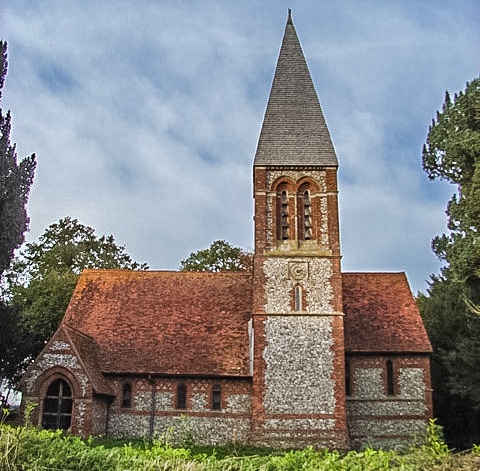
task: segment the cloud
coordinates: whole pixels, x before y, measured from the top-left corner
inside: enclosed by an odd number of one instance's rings
[[[39,236],[47,226],[67,214],[95,228],[99,234],[113,234],[134,258],[156,268],[175,269],[191,251],[208,246],[216,238],[251,249],[253,245],[252,162],[286,19],[288,2],[269,0],[264,2],[170,1],[96,1],[72,2],[19,0],[3,8],[3,38],[9,41],[9,67],[3,106],[13,109],[13,134],[20,156],[37,152],[38,169],[30,199],[31,240]],[[439,267],[430,250],[430,239],[444,228],[444,207],[453,189],[426,181],[421,169],[420,155],[428,124],[442,101],[445,88],[456,91],[475,75],[478,14],[475,0],[430,5],[411,1],[395,2],[341,0],[332,4],[310,0],[294,7],[293,16],[340,160],[340,194],[344,269],[407,271],[414,290],[423,289],[428,275]]]

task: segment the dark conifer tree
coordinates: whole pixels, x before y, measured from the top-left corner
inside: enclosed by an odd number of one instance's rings
[[[443,106],[430,126],[423,152],[423,167],[430,179],[442,179],[456,185],[457,190],[449,201],[446,212],[448,219],[448,232],[434,238],[432,245],[433,251],[444,263],[440,275],[432,276],[428,292],[418,297],[418,304],[434,350],[431,361],[434,405],[434,412],[445,429],[445,437],[449,445],[458,448],[470,447],[480,439],[480,371],[478,366],[480,361],[480,76],[476,78],[452,98],[447,91]]]
[[[11,115],[9,110],[4,114],[1,107],[2,92],[7,72],[7,43],[0,40],[0,277],[12,262],[14,250],[20,247],[24,240],[24,234],[27,229],[29,221],[26,210],[26,205],[29,192],[33,179],[36,163],[34,154],[17,163],[16,146],[10,142],[11,122]],[[0,404],[3,408],[6,404],[4,394],[18,378],[17,373],[28,360],[27,339],[23,337],[23,331],[18,324],[18,318],[11,306],[5,305],[4,301],[0,295]]]
[[[7,72],[7,45],[6,41],[0,41],[0,276],[8,267],[13,257],[14,250],[20,247],[24,240],[24,234],[28,227],[29,221],[26,210],[26,205],[30,188],[33,180],[36,163],[34,154],[18,162],[15,144],[11,144],[10,138],[11,124],[11,115],[9,110],[4,114],[1,107],[2,92]]]

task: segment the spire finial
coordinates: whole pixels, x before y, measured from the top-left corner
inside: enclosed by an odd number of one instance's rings
[[[288,17],[287,24],[293,25],[293,23],[291,14],[291,10],[289,7],[288,12]]]

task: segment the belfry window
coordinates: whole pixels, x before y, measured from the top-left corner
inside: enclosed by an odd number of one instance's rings
[[[186,409],[186,402],[187,392],[186,385],[182,383],[177,386],[176,403],[176,409]]]
[[[304,240],[308,240],[312,239],[312,222],[311,205],[310,194],[307,189],[303,194],[303,228]]]
[[[211,405],[211,409],[214,410],[221,410],[221,386],[217,384],[212,387],[212,395],[211,399],[212,399]]]
[[[288,218],[289,214],[288,205],[288,195],[286,190],[283,190],[281,194],[281,237],[282,240],[289,240],[289,223]]]
[[[42,427],[46,429],[61,429],[66,430],[71,426],[72,406],[73,402],[71,389],[68,383],[62,379],[58,379],[50,384],[43,402]]]

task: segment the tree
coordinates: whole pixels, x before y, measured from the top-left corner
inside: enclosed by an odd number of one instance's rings
[[[14,250],[20,247],[24,239],[24,234],[27,229],[29,220],[27,216],[26,205],[30,188],[33,180],[36,163],[34,154],[18,163],[15,144],[11,144],[10,138],[11,126],[11,114],[9,110],[5,115],[0,106],[0,278],[10,265],[13,258]],[[5,304],[5,300],[0,295],[0,406],[5,406],[6,399],[3,394],[18,377],[16,373],[22,366],[27,354],[29,339],[23,336],[23,331],[19,328],[13,308]],[[7,43],[0,40],[0,105],[7,72]],[[5,383],[4,378],[11,379]]]
[[[429,178],[445,180],[457,186],[457,190],[448,203],[446,212],[448,219],[448,233],[435,237],[432,243],[433,252],[444,262],[440,275],[432,276],[427,293],[418,297],[419,307],[433,347],[432,364],[432,380],[434,388],[434,409],[445,428],[446,436],[455,447],[467,446],[480,438],[480,375],[478,369],[480,358],[480,153],[480,78],[476,78],[466,85],[465,91],[454,95],[453,102],[447,91],[443,106],[430,126],[422,154],[423,167]]]
[[[0,332],[0,408],[7,407],[9,396],[14,385],[20,378],[20,373],[24,370],[28,363],[29,359],[29,353],[31,342],[19,324],[18,317],[12,307],[5,304],[0,304],[0,323],[1,327]]]
[[[423,167],[430,179],[441,179],[457,185],[457,193],[453,195],[447,206],[448,226],[450,233],[436,237],[433,241],[433,250],[440,259],[447,263],[443,273],[452,281],[464,285],[469,302],[474,304],[476,299],[480,296],[480,164],[480,77],[467,84],[465,91],[455,94],[453,103],[447,91],[441,113],[437,112],[436,119],[432,121],[423,150]]]
[[[186,259],[181,261],[180,270],[187,271],[217,272],[228,271],[234,271],[251,270],[253,257],[251,253],[246,252],[240,248],[234,246],[223,240],[215,240],[208,248],[191,253]]]
[[[443,277],[432,276],[427,294],[420,294],[416,299],[433,348],[431,359],[431,374],[433,389],[433,397],[434,415],[444,427],[445,438],[450,446],[461,449],[478,442],[478,418],[475,404],[479,401],[478,378],[478,369],[475,363],[468,367],[464,362],[474,362],[480,351],[480,323],[477,316],[468,311],[462,298],[463,289],[460,284],[451,282]],[[465,343],[470,344],[471,349],[470,353],[465,351]],[[472,341],[476,342],[477,346],[471,345]]]
[[[28,354],[30,359],[36,357],[47,341],[57,328],[65,312],[81,271],[87,268],[109,268],[143,270],[149,267],[145,264],[140,264],[132,260],[123,247],[116,244],[113,235],[97,237],[93,228],[80,224],[78,220],[66,217],[48,227],[37,242],[27,244],[24,250],[14,260],[12,267],[6,275],[10,306],[17,315],[17,321],[24,336],[29,340]],[[23,363],[17,363],[17,371],[22,369]]]
[[[5,115],[0,107],[0,277],[9,266],[13,257],[14,250],[20,247],[24,240],[24,234],[27,229],[29,220],[27,216],[26,207],[29,191],[33,181],[36,163],[34,154],[17,163],[16,145],[11,143],[10,139],[11,125],[11,114],[9,110]],[[0,40],[0,105],[3,87],[7,73],[7,43]]]
[[[80,274],[82,270],[89,268],[119,268],[135,270],[143,270],[148,268],[146,264],[140,264],[132,260],[125,250],[125,246],[118,246],[112,235],[97,237],[93,228],[83,225],[76,219],[66,217],[50,225],[40,237],[38,242],[27,244],[26,249],[22,251],[21,256],[16,259],[14,265],[14,272],[17,277],[41,279],[51,272]]]

